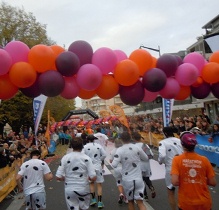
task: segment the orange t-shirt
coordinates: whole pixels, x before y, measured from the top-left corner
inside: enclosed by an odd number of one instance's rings
[[[212,205],[212,201],[210,193],[208,187],[207,183],[207,179],[214,177],[215,175],[214,171],[209,161],[206,157],[200,155],[194,152],[186,152],[182,154],[173,158],[172,165],[171,174],[178,175],[179,177],[178,201],[179,208],[183,210],[210,210]]]

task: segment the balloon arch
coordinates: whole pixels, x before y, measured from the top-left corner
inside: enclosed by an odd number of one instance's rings
[[[12,98],[19,90],[25,95],[33,99],[41,94],[49,97],[53,97],[59,95],[66,99],[72,99],[79,97],[82,99],[89,99],[96,95],[105,100],[110,99],[119,94],[122,101],[128,105],[134,106],[142,102],[151,102],[159,95],[164,98],[169,99],[184,100],[190,95],[198,99],[206,98],[210,92],[217,98],[219,98],[219,51],[213,53],[208,62],[200,53],[194,52],[187,54],[183,60],[177,56],[169,54],[165,54],[157,59],[144,49],[136,49],[128,56],[121,50],[115,50],[105,47],[101,47],[94,52],[92,47],[87,41],[79,40],[72,43],[67,50],[58,45],[48,46],[41,44],[35,46],[30,49],[26,44],[20,41],[11,41],[2,49],[0,49],[0,99],[5,100]]]

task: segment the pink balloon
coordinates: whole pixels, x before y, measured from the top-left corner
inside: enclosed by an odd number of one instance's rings
[[[188,54],[184,57],[183,62],[184,63],[188,63],[192,64],[197,68],[199,72],[199,76],[201,75],[201,71],[204,66],[206,61],[205,60],[205,59],[201,54],[196,52],[193,52]]]
[[[17,62],[28,62],[28,54],[30,50],[28,46],[24,43],[20,41],[12,41],[10,42],[6,45],[4,49],[9,53],[12,59],[12,64],[16,63]]]
[[[151,102],[155,100],[157,98],[158,92],[151,92],[145,89],[144,90],[145,94],[143,100],[143,102]]]
[[[160,94],[162,98],[168,99],[172,99],[176,97],[180,90],[180,86],[177,80],[171,77],[167,78],[167,81],[165,86],[160,92],[159,90],[159,94]]]
[[[196,82],[197,79],[199,75],[199,72],[197,68],[192,64],[188,63],[185,63],[181,65],[177,68],[175,75],[176,80],[178,81],[180,85],[186,86],[190,86],[191,85],[195,82]]]
[[[116,55],[113,50],[109,49],[111,48],[102,47],[95,51],[92,58],[92,64],[96,65],[100,70],[101,70],[102,74],[107,74],[111,72],[114,72],[115,67],[117,63],[117,59]]]
[[[123,60],[128,59],[127,55],[122,51],[120,50],[114,50],[115,56],[116,54],[117,62],[118,63]]]
[[[102,81],[102,74],[100,69],[96,66],[92,64],[86,64],[82,66],[81,66],[77,74],[77,75],[76,79],[78,84],[80,87],[81,88],[86,90],[89,91],[95,90],[101,83]]]
[[[79,93],[80,89],[79,85],[78,85],[75,77],[74,76],[72,77],[64,77],[65,82],[65,86],[64,89],[60,95],[64,98],[67,99],[73,99],[77,97]]]
[[[2,49],[0,49],[0,75],[3,75],[9,72],[9,70],[12,65],[12,61],[11,57],[8,52]]]

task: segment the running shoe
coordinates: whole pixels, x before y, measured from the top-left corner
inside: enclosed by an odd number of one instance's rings
[[[92,200],[91,198],[90,206],[95,206],[97,202],[96,199],[97,198],[93,198]]]
[[[154,198],[156,197],[156,193],[154,188],[152,188],[151,191],[151,197]]]
[[[147,195],[144,195],[144,199],[147,203],[148,201],[149,200]]]
[[[124,199],[124,195],[121,193],[119,196],[119,198],[118,203],[121,204],[123,203]]]
[[[104,207],[103,202],[99,201],[98,204],[98,208],[101,209]]]

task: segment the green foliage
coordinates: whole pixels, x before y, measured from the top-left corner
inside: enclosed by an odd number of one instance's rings
[[[10,6],[5,3],[1,3],[0,8],[0,45],[4,47],[8,43],[13,40],[18,40],[23,42],[29,46],[30,48],[38,44],[42,44],[49,45],[55,44],[56,43],[49,38],[48,38],[46,30],[46,25],[44,24],[39,23],[33,15],[32,13],[26,13],[23,8],[18,8]]]
[[[47,35],[46,29],[46,25],[38,22],[32,13],[25,12],[23,8],[18,8],[10,6],[5,3],[0,3],[0,45],[4,47],[12,40],[18,40],[28,45],[30,48],[38,44],[52,45],[56,43],[50,39]],[[9,119],[9,123],[12,127],[14,131],[19,132],[21,125],[27,125],[33,127],[34,124],[33,119],[33,99],[29,98],[24,95],[19,91],[12,99],[8,100],[2,101],[0,107],[0,123],[5,116]],[[61,120],[68,112],[70,110],[75,109],[75,100],[67,100],[62,98],[60,96],[52,98],[48,98],[43,114],[41,123],[47,125],[47,112],[49,108],[51,115],[57,121]]]

